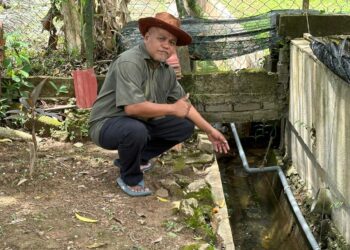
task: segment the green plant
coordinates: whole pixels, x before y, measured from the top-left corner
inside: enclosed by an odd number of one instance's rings
[[[9,105],[7,103],[7,99],[0,99],[0,120],[5,118],[6,116],[6,112],[8,111],[9,107]]]
[[[21,97],[19,102],[23,105],[21,110],[11,110],[6,113],[11,115],[5,119],[16,119],[21,118],[30,121],[32,130],[31,129],[32,141],[33,142],[29,143],[30,160],[29,173],[31,178],[33,173],[33,172],[36,161],[37,155],[37,151],[38,145],[35,131],[35,126],[38,114],[41,114],[51,116],[56,116],[56,114],[44,112],[41,108],[36,108],[36,104],[40,94],[43,86],[47,79],[45,79],[41,82],[34,88],[29,97]]]
[[[186,223],[188,227],[194,230],[202,237],[211,244],[215,244],[216,240],[216,236],[211,226],[211,225],[206,222],[205,217],[208,217],[207,212],[203,211],[199,206],[198,208],[194,209],[194,214],[186,220]]]
[[[51,86],[56,92],[56,94],[54,95],[59,96],[61,94],[67,94],[68,92],[67,86],[66,85],[62,85],[58,87],[53,81],[49,81],[49,82]]]
[[[28,43],[22,42],[19,35],[15,33],[11,33],[6,36],[5,56],[4,63],[4,74],[5,78],[9,78],[3,81],[3,90],[4,88],[3,96],[11,103],[13,99],[16,99],[20,97],[28,97],[28,89],[32,89],[33,85],[26,80],[29,76],[31,70],[31,66],[29,58],[28,47]]]
[[[88,110],[67,110],[66,114],[65,112],[66,118],[62,126],[62,130],[67,132],[68,133],[68,137],[70,141],[78,140],[82,140],[83,138],[88,136],[88,121],[90,113],[90,111]]]
[[[165,226],[166,230],[166,231],[170,231],[174,230],[177,226],[178,224],[174,221],[170,220],[166,220],[163,225]]]
[[[189,7],[196,17],[203,17],[204,13],[202,9],[198,4],[197,1],[193,0],[188,0],[187,2]]]

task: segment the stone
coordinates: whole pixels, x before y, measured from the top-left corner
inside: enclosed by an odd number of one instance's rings
[[[213,159],[213,155],[211,154],[204,154],[197,157],[190,157],[185,159],[185,164],[201,164],[210,163]]]
[[[184,193],[183,192],[180,185],[173,179],[165,179],[160,181],[163,187],[168,190],[171,196],[180,196]]]
[[[207,187],[207,183],[204,179],[201,179],[197,180],[193,182],[188,185],[187,190],[188,193],[193,192],[197,192],[202,189]]]
[[[200,139],[198,142],[198,149],[204,152],[209,153],[213,153],[213,148],[212,144],[208,139],[208,138],[204,139]]]
[[[169,193],[167,189],[163,188],[159,188],[156,192],[155,194],[160,197],[165,198],[169,197]]]
[[[188,186],[191,182],[192,181],[190,177],[184,175],[178,174],[174,174],[175,178],[176,178],[176,182],[179,186],[183,187],[183,188]]]
[[[194,198],[188,198],[190,199],[185,199],[181,201],[180,206],[180,213],[184,215],[189,217],[194,215],[194,209],[198,207],[198,201]]]

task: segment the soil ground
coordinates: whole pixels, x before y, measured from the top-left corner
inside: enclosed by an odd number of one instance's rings
[[[81,147],[77,147],[70,143],[59,142],[49,139],[44,139],[40,144],[37,163],[32,180],[28,178],[29,153],[27,143],[18,141],[0,143],[0,249],[91,249],[95,248],[108,249],[178,249],[182,246],[198,242],[194,231],[187,227],[173,211],[171,202],[161,201],[155,195],[139,198],[129,197],[114,183],[119,175],[119,169],[113,166],[112,161],[116,156],[116,152],[103,150],[88,142]],[[155,191],[160,188],[160,180],[172,174],[172,168],[159,165],[151,171],[145,174],[146,186]],[[75,213],[90,218],[98,220],[95,224],[81,221],[76,218]],[[168,197],[170,201],[176,197]]]

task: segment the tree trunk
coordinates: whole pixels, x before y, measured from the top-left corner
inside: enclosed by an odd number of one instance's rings
[[[81,51],[82,44],[81,33],[81,27],[79,11],[79,5],[75,3],[75,0],[65,0],[67,1],[62,1],[62,6],[61,11],[63,16],[64,26],[65,39],[68,52],[71,53],[77,53],[77,55],[80,55]]]
[[[117,34],[126,23],[131,20],[127,6],[131,0],[99,0],[96,4],[96,13],[94,21],[95,36],[94,41],[96,42],[95,47],[95,59],[105,59],[114,52],[115,52],[117,48],[116,39]]]
[[[87,65],[89,69],[90,68],[93,67],[94,61],[94,47],[93,26],[93,17],[94,15],[93,0],[85,0],[83,4],[82,3],[83,21],[83,30],[82,34],[84,43],[85,55],[87,61]]]
[[[3,71],[4,52],[5,41],[3,35],[3,25],[1,21],[0,22],[0,99],[2,96],[2,75],[1,75]]]

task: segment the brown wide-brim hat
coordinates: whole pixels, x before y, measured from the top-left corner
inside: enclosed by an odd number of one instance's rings
[[[177,38],[177,46],[184,46],[190,44],[192,41],[192,37],[186,32],[180,28],[181,24],[180,19],[177,18],[170,14],[166,12],[160,12],[155,15],[155,17],[151,17],[141,18],[138,20],[139,28],[140,32],[144,37],[146,33],[151,27],[158,27],[166,30],[172,34]]]

